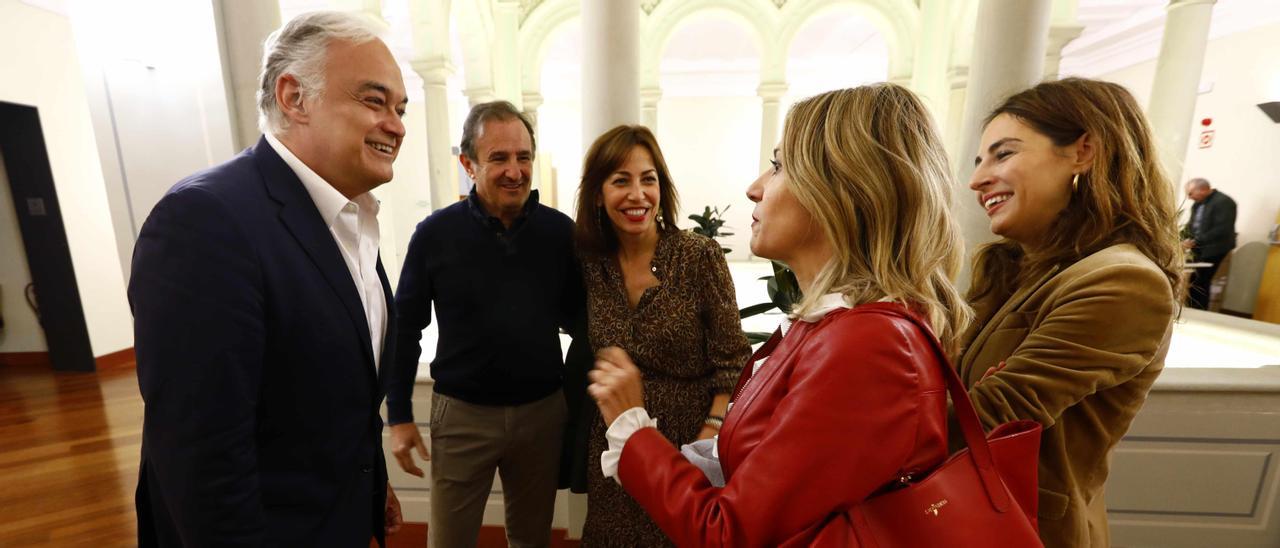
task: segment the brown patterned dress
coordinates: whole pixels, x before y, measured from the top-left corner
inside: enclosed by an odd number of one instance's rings
[[[630,306],[623,278],[613,257],[584,261],[583,272],[588,301],[588,328],[593,350],[616,345],[626,350],[642,372],[645,406],[664,436],[678,446],[694,441],[707,418],[714,395],[730,393],[751,349],[741,329],[732,279],[719,245],[704,236],[682,231],[661,234],[652,263],[659,285],[645,290],[634,310]],[[604,424],[598,413],[592,421],[588,449],[588,508],[583,535],[584,546],[670,546],[671,542],[614,480],[603,478],[599,463],[601,453],[607,449]]]

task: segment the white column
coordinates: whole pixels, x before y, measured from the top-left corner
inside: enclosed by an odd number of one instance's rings
[[[581,22],[583,47],[582,102],[583,144],[591,143],[602,133],[617,125],[639,123],[640,108],[639,87],[639,21],[640,9],[638,0],[581,0]]]
[[[468,88],[463,90],[463,94],[467,97],[469,107],[473,107],[479,104],[494,101],[498,99],[492,87],[479,87],[477,88]]]
[[[963,157],[958,153],[960,145],[964,106],[968,83],[968,65],[960,65],[951,67],[947,72],[947,79],[949,92],[947,98],[947,116],[944,122],[943,136],[948,153],[948,157],[952,159],[953,164]]]
[[[972,159],[977,151],[985,118],[1001,99],[1039,82],[1042,78],[1052,3],[1052,0],[979,0],[973,53],[969,72],[958,148],[954,156],[957,171],[956,206],[963,236],[970,254],[982,243],[993,240],[986,217],[975,204],[967,187],[973,168]],[[959,280],[961,287],[967,287],[969,278],[967,268]]]
[[[1160,159],[1171,181],[1180,188],[1181,174],[1196,103],[1213,7],[1216,0],[1171,0],[1166,8],[1167,14],[1161,47],[1157,62],[1152,94],[1147,111],[1160,152]]]
[[[270,33],[281,26],[279,3],[274,0],[247,2],[220,0],[214,5],[219,13],[220,38],[226,51],[226,68],[234,125],[234,145],[237,150],[253,146],[261,135],[257,123],[258,116],[256,94],[259,88],[262,57],[262,44]]]
[[[758,94],[762,101],[759,167],[759,171],[764,171],[773,157],[773,150],[777,146],[781,133],[781,123],[780,100],[787,93],[788,85],[784,82],[766,82],[760,84],[757,90]]]
[[[947,75],[947,69],[951,53],[950,12],[947,0],[921,0],[920,9],[922,20],[920,34],[917,38],[910,87],[925,103],[933,114],[936,125],[940,134],[945,126],[950,97]]]
[[[529,120],[533,127],[533,136],[536,142],[534,146],[541,146],[542,142],[537,110],[544,101],[543,97],[538,91],[525,91],[522,95],[522,112]],[[532,173],[532,186],[540,191],[540,203],[554,207],[555,201],[555,190],[552,185],[545,185],[542,176],[542,169],[543,159],[542,154],[536,153]]]
[[[1071,24],[1069,25],[1054,25],[1050,28],[1047,42],[1043,76],[1044,80],[1058,79],[1063,48],[1079,36],[1085,28],[1081,25]]]
[[[498,98],[509,101],[519,109],[522,107],[521,72],[518,42],[520,3],[516,0],[497,0],[493,5],[495,43],[493,44],[492,57],[494,79],[493,83],[494,91]]]
[[[534,126],[537,131],[538,125],[537,110],[544,101],[543,95],[536,91],[526,91],[522,93],[522,111]]]
[[[452,139],[449,134],[450,128],[447,82],[454,71],[449,59],[436,58],[411,62],[413,70],[423,79],[424,107],[426,116],[428,160],[428,177],[432,211],[437,210],[456,202],[458,198],[458,190],[452,179],[452,172],[455,168],[451,152]]]
[[[657,87],[646,87],[640,90],[641,108],[641,124],[647,127],[656,135],[657,131],[658,116],[657,107],[662,95],[662,90]]]

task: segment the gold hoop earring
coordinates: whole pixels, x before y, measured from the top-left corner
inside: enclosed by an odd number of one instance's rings
[[[1080,174],[1078,173],[1074,173],[1072,181],[1072,185],[1073,193],[1077,192],[1078,190]]]

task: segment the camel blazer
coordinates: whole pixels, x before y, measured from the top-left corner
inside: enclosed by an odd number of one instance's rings
[[[1110,246],[1063,268],[1057,268],[1018,290],[1005,302],[976,302],[977,322],[968,330],[957,366],[985,428],[1019,419],[1034,419],[1044,425],[1039,464],[1039,528],[1046,547],[1104,547],[1110,545],[1103,491],[1109,468],[1109,452],[1124,435],[1163,366],[1176,305],[1167,277],[1154,263],[1130,244]],[[985,371],[1004,362],[1003,369],[979,383]]]

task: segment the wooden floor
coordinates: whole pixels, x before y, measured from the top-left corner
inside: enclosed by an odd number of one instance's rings
[[[132,363],[95,374],[52,373],[47,366],[0,366],[0,547],[55,546],[136,546],[136,518],[133,494],[136,486],[144,409]],[[426,547],[426,525],[409,523],[400,533],[389,538],[389,548]],[[479,547],[505,546],[502,527],[486,527],[482,530]],[[577,541],[565,541],[563,529],[553,531],[553,547],[576,547]]]
[[[141,439],[142,402],[132,368],[124,367],[97,374],[52,373],[46,366],[0,366],[0,546],[130,546],[136,544],[133,498]]]

